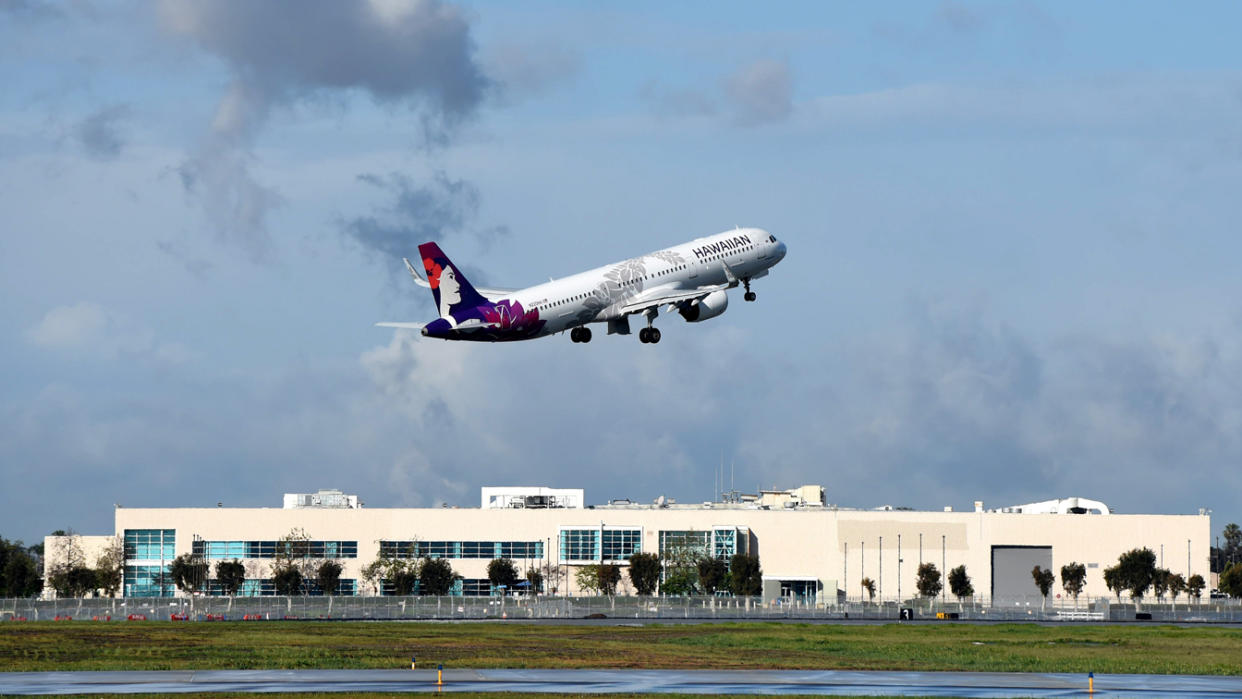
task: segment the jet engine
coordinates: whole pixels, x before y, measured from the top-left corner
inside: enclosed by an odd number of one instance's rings
[[[728,296],[724,290],[717,290],[700,299],[685,303],[678,309],[681,316],[688,322],[698,322],[719,316],[728,308]]]

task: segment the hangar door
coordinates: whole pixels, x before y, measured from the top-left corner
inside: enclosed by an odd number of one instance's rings
[[[1039,598],[1040,594],[1032,576],[1032,570],[1036,565],[1044,569],[1052,569],[1052,547],[1014,546],[992,546],[992,594],[993,604],[1002,603],[1007,600],[1022,599],[1032,597]]]

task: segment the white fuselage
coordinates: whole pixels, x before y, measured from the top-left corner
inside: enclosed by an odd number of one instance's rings
[[[633,305],[652,298],[661,298],[714,285],[731,284],[760,277],[785,256],[785,246],[762,228],[743,228],[696,239],[686,243],[512,292],[500,297],[491,297],[491,301],[512,300],[527,309],[537,309],[545,324],[540,335],[553,334],[588,323],[618,320],[633,312]]]

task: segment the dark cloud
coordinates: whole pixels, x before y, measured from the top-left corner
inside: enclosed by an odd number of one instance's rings
[[[761,59],[744,67],[731,76],[726,83],[726,94],[729,99],[737,122],[743,125],[755,125],[783,120],[792,113],[792,78],[787,62],[768,59]]]
[[[126,105],[112,105],[98,110],[79,123],[76,129],[76,136],[89,156],[102,160],[112,160],[119,156],[125,145],[120,128],[120,123],[130,116],[130,108]]]
[[[444,172],[437,172],[426,185],[419,186],[404,175],[394,173],[384,177],[371,174],[360,175],[358,179],[391,195],[392,204],[369,215],[360,216],[341,222],[341,233],[367,251],[390,257],[411,256],[419,244],[432,240],[441,241],[448,237],[468,235],[485,244],[508,231],[505,227],[471,228],[469,224],[476,215],[479,207],[479,195],[476,187],[466,181],[450,179]]]
[[[239,80],[271,102],[285,101],[310,90],[362,90],[382,101],[423,103],[441,118],[452,122],[470,115],[482,100],[489,83],[475,61],[469,24],[457,9],[434,0],[412,0],[408,2],[338,2],[334,0],[306,0],[295,5],[237,0],[224,0],[208,3],[167,0],[162,6],[164,22],[171,31],[194,39],[206,50],[226,61]]]
[[[189,38],[228,65],[234,81],[219,105],[207,141],[180,169],[187,192],[199,197],[221,239],[242,245],[255,258],[262,259],[272,248],[265,224],[269,213],[281,200],[276,191],[250,176],[251,146],[274,107],[335,94],[365,93],[380,103],[410,107],[427,143],[445,143],[455,128],[476,111],[490,85],[475,59],[469,24],[458,9],[434,0],[351,2],[311,0],[293,5],[237,0],[203,3],[180,0],[166,0],[159,5],[162,24],[173,35]]]

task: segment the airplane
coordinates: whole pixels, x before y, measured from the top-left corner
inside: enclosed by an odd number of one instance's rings
[[[642,315],[647,324],[638,331],[640,343],[659,343],[661,331],[653,325],[661,307],[678,313],[688,322],[700,322],[721,315],[729,305],[726,290],[742,285],[746,302],[757,299],[750,282],[763,276],[786,255],[786,245],[761,228],[740,228],[522,289],[475,288],[434,241],[419,245],[425,279],[407,259],[403,260],[416,285],[431,289],[440,317],[428,323],[380,322],[377,326],[419,330],[423,336],[436,339],[493,342],[526,340],[569,331],[572,342],[585,344],[593,338],[589,323],[606,323],[608,334],[630,335],[629,315]]]

